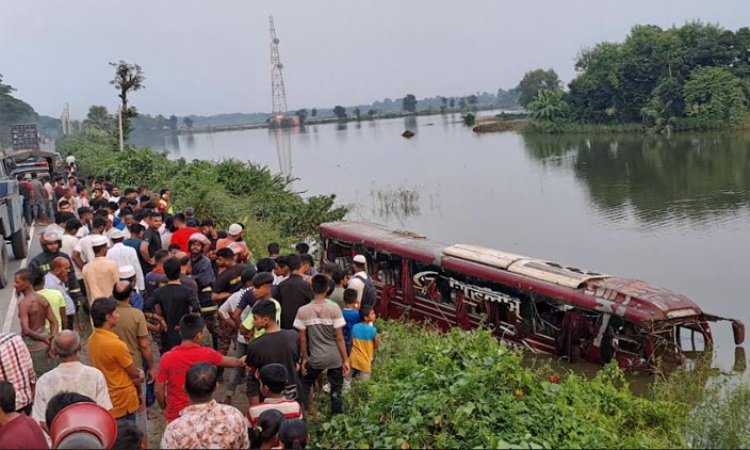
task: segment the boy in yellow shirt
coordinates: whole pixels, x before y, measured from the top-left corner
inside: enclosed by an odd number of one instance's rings
[[[378,347],[377,328],[373,325],[377,315],[371,306],[362,306],[359,312],[362,322],[358,323],[353,326],[351,335],[352,345],[350,356],[350,361],[353,372],[353,377],[357,379],[364,380],[369,379],[372,367],[372,361],[374,356],[374,352]]]

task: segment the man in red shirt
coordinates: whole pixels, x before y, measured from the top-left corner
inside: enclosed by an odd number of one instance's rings
[[[49,448],[43,432],[38,423],[24,413],[17,413],[16,409],[15,390],[12,384],[6,381],[0,381],[0,448],[29,449],[45,449]]]
[[[164,354],[160,361],[156,379],[155,393],[158,403],[165,412],[166,419],[168,423],[178,418],[182,409],[189,405],[189,400],[184,390],[186,373],[193,364],[200,362],[206,362],[221,367],[239,368],[245,366],[245,355],[241,358],[227,357],[212,349],[199,345],[203,337],[204,321],[200,316],[190,315],[184,315],[180,321],[179,332],[183,342]]]
[[[181,251],[188,253],[187,243],[192,234],[201,232],[198,228],[186,226],[185,214],[180,213],[173,215],[173,226],[177,229],[171,236],[170,244],[176,244],[180,246]]]

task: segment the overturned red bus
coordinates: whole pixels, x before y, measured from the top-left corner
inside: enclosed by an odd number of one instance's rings
[[[742,322],[706,314],[691,300],[683,295],[636,280],[607,275],[543,260],[472,245],[446,245],[409,232],[393,230],[377,224],[354,222],[337,222],[320,225],[324,259],[350,268],[352,256],[362,253],[367,259],[367,268],[379,292],[376,310],[382,318],[406,317],[412,320],[430,321],[445,329],[454,326],[470,329],[482,325],[492,328],[497,336],[507,342],[533,352],[555,354],[573,361],[584,360],[595,363],[607,363],[615,358],[621,367],[636,370],[653,370],[658,360],[680,363],[689,355],[710,351],[713,341],[708,321],[731,320],[736,346],[744,342],[744,326]]]

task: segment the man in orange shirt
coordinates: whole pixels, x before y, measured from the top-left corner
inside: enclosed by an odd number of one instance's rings
[[[91,307],[90,313],[95,329],[88,342],[90,364],[104,373],[113,407],[111,412],[116,419],[135,421],[139,403],[139,395],[138,390],[144,380],[144,371],[135,364],[126,344],[111,329],[118,324],[119,315],[115,299],[110,298],[96,298]]]

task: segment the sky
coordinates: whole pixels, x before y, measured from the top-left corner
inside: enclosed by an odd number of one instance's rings
[[[633,25],[647,23],[667,27],[698,19],[734,29],[750,25],[750,0],[273,0],[0,0],[0,75],[17,90],[16,95],[29,103],[41,114],[58,117],[67,101],[73,118],[82,118],[93,103],[115,108],[119,101],[114,87],[109,84],[114,72],[108,62],[121,60],[141,64],[146,75],[145,88],[131,95],[130,102],[143,113],[184,116],[242,112],[270,112],[271,92],[268,16],[273,14],[278,35],[289,109],[365,104],[388,97],[394,99],[411,92],[419,98],[438,95],[457,96],[514,87],[527,70],[554,68],[565,82],[573,78],[576,53],[601,41],[622,41]]]

